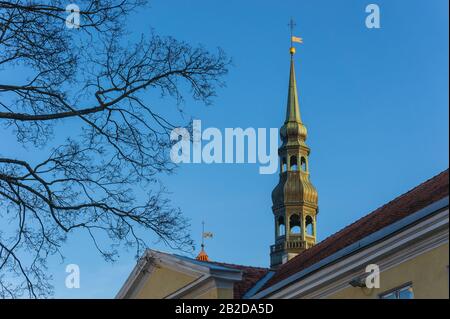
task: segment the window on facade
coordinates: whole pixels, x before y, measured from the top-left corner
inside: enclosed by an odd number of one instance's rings
[[[301,168],[301,170],[306,172],[307,170],[306,160],[303,156],[301,159],[301,164],[300,162]]]
[[[313,218],[310,216],[306,216],[305,223],[306,230],[306,234],[312,236],[314,235],[314,229]]]
[[[297,157],[295,156],[291,156],[290,159],[290,167],[291,171],[296,171],[298,170]]]
[[[278,236],[284,236],[285,234],[285,224],[284,217],[280,216],[279,218],[278,216],[278,222],[277,220],[278,226]]]
[[[300,218],[298,214],[292,214],[289,220],[290,232],[292,234],[300,234],[301,230],[301,227]]]
[[[414,295],[412,285],[407,285],[384,294],[380,295],[381,300],[382,299],[413,299]]]

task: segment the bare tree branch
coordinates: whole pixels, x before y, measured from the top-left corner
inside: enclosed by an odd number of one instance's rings
[[[176,249],[185,249],[192,246],[187,220],[178,209],[171,206],[164,187],[158,183],[158,174],[172,172],[175,167],[169,160],[170,132],[175,126],[170,119],[163,116],[157,100],[150,101],[148,92],[154,92],[163,97],[174,98],[177,107],[187,95],[208,105],[216,94],[216,88],[222,86],[230,62],[222,50],[212,53],[201,47],[194,47],[170,37],[161,37],[153,33],[143,36],[135,43],[125,42],[125,19],[135,10],[145,5],[144,0],[86,0],[80,2],[81,27],[77,30],[65,28],[66,11],[62,0],[34,1],[0,1],[0,118],[0,132],[14,132],[17,138],[17,146],[38,147],[49,152],[46,158],[16,158],[0,145],[0,297],[11,298],[26,296],[35,298],[48,296],[52,293],[51,278],[46,272],[47,257],[57,254],[63,257],[62,246],[69,235],[75,232],[85,232],[92,240],[92,244],[106,260],[115,260],[119,244],[134,248],[138,257],[147,245],[138,234],[145,230],[153,233],[157,239]],[[70,134],[59,146],[51,148],[47,145],[53,138],[52,129],[67,123],[75,124],[81,131]],[[21,79],[13,81],[1,74],[10,74],[20,69]]]

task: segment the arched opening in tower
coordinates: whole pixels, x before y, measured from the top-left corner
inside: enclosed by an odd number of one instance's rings
[[[301,157],[301,163],[300,161],[301,169],[302,171],[306,172],[307,170],[307,165],[305,157]]]
[[[283,216],[279,216],[277,222],[277,235],[278,237],[286,235],[285,234],[285,221]]]
[[[312,217],[308,215],[305,220],[306,234],[310,236],[314,236],[314,222]]]
[[[290,228],[290,233],[293,234],[300,234],[301,232],[301,227],[300,218],[298,214],[294,214],[290,216],[289,224]]]
[[[287,162],[285,157],[282,158],[282,163],[281,170],[282,172],[286,172],[287,170]]]
[[[296,157],[295,155],[290,157],[290,170],[292,171],[296,171],[298,170],[297,155]]]

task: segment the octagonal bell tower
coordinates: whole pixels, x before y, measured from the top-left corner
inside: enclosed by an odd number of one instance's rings
[[[295,48],[291,46],[290,73],[286,115],[286,119],[280,131],[282,143],[278,151],[281,166],[278,185],[273,189],[272,196],[275,231],[275,243],[270,248],[271,267],[275,268],[316,244],[316,219],[318,211],[318,193],[310,181],[309,161],[310,149],[306,144],[307,130],[301,119],[296,83],[294,62]],[[301,42],[300,38],[293,38],[297,39]]]

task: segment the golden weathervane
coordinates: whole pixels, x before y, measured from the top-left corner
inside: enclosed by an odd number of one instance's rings
[[[302,44],[303,43],[303,39],[300,37],[294,36],[294,29],[296,25],[294,20],[291,18],[289,23],[288,25],[290,29],[291,37],[291,44],[290,51],[291,55],[295,54],[295,50],[294,43],[298,43]]]

